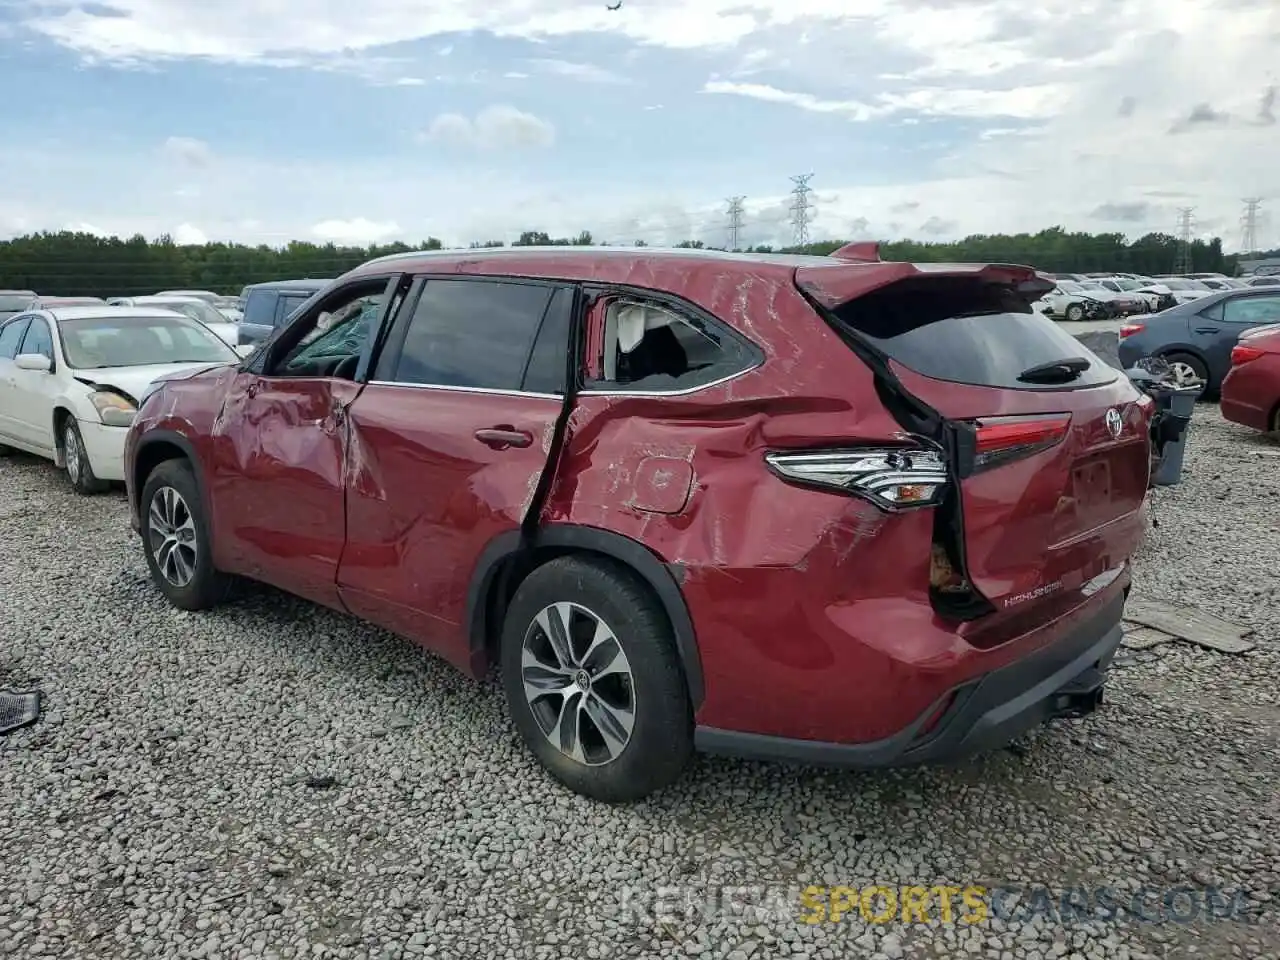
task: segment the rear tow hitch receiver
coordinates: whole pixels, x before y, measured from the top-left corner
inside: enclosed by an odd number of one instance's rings
[[[1052,714],[1061,717],[1082,717],[1094,712],[1104,701],[1104,675],[1096,668],[1092,668],[1058,691],[1052,696],[1050,705]]]

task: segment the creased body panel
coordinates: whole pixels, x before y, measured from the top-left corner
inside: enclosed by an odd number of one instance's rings
[[[334,583],[346,533],[342,468],[344,453],[342,411],[361,389],[359,384],[332,378],[270,378],[241,371],[227,389],[223,409],[212,427],[209,478],[224,569],[258,579],[328,606],[340,606]]]
[[[461,668],[470,670],[470,647],[464,624],[468,581],[485,546],[495,537],[519,528],[548,458],[553,427],[562,406],[559,398],[375,384],[368,385],[349,411],[346,474],[346,504],[349,534],[338,577],[343,602],[352,612],[432,647]],[[476,434],[498,427],[529,436],[528,446],[491,447]]]

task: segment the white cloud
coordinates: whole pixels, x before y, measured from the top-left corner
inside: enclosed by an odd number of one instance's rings
[[[187,166],[195,168],[203,168],[209,166],[213,161],[213,154],[209,145],[204,141],[196,138],[184,136],[169,136],[162,145],[162,152],[171,159]]]
[[[551,146],[555,139],[555,128],[547,121],[508,105],[495,105],[483,109],[473,120],[456,113],[444,113],[436,116],[422,138],[453,146],[477,147],[483,149],[537,148]]]
[[[395,221],[374,221],[361,217],[348,220],[332,219],[323,221],[314,225],[311,229],[312,235],[321,241],[362,245],[366,245],[392,239],[403,234],[401,228]]]
[[[174,230],[172,236],[175,243],[179,245],[202,245],[208,242],[208,238],[204,232],[198,228],[187,223],[182,223]]]
[[[933,87],[919,88],[906,93],[880,93],[873,102],[823,99],[807,93],[787,91],[765,84],[710,81],[703,86],[704,93],[734,95],[795,107],[812,112],[844,115],[850,120],[863,122],[903,113],[931,116],[984,117],[1000,116],[1021,119],[1033,119],[1051,116],[1066,91],[1062,86],[1049,84],[1005,90],[989,90]]]
[[[529,60],[530,64],[546,73],[571,79],[597,83],[625,83],[627,79],[612,71],[593,64],[546,58]]]

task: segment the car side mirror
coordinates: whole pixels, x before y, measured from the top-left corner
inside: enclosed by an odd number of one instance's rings
[[[249,357],[257,348],[257,344],[248,343],[250,344],[240,344],[234,347],[236,353],[242,358]]]
[[[50,372],[52,368],[52,361],[47,357],[40,354],[20,354],[15,357],[15,365],[20,369],[46,373]]]

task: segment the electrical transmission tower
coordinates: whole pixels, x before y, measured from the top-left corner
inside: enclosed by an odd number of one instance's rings
[[[794,229],[794,244],[799,247],[809,243],[809,224],[814,207],[810,199],[813,191],[809,185],[814,173],[790,177],[795,186],[791,192],[793,198],[790,208],[792,225]]]
[[[1185,274],[1193,271],[1191,252],[1194,207],[1179,208],[1179,239],[1177,258],[1174,269],[1174,273]]]
[[[1258,233],[1258,218],[1259,208],[1263,198],[1248,198],[1243,201],[1245,205],[1245,210],[1241,218],[1242,232],[1241,252],[1245,254],[1255,253],[1259,248]]]
[[[743,225],[744,210],[743,206],[744,196],[737,196],[728,199],[728,216],[729,250],[736,251],[740,249],[740,235]]]

